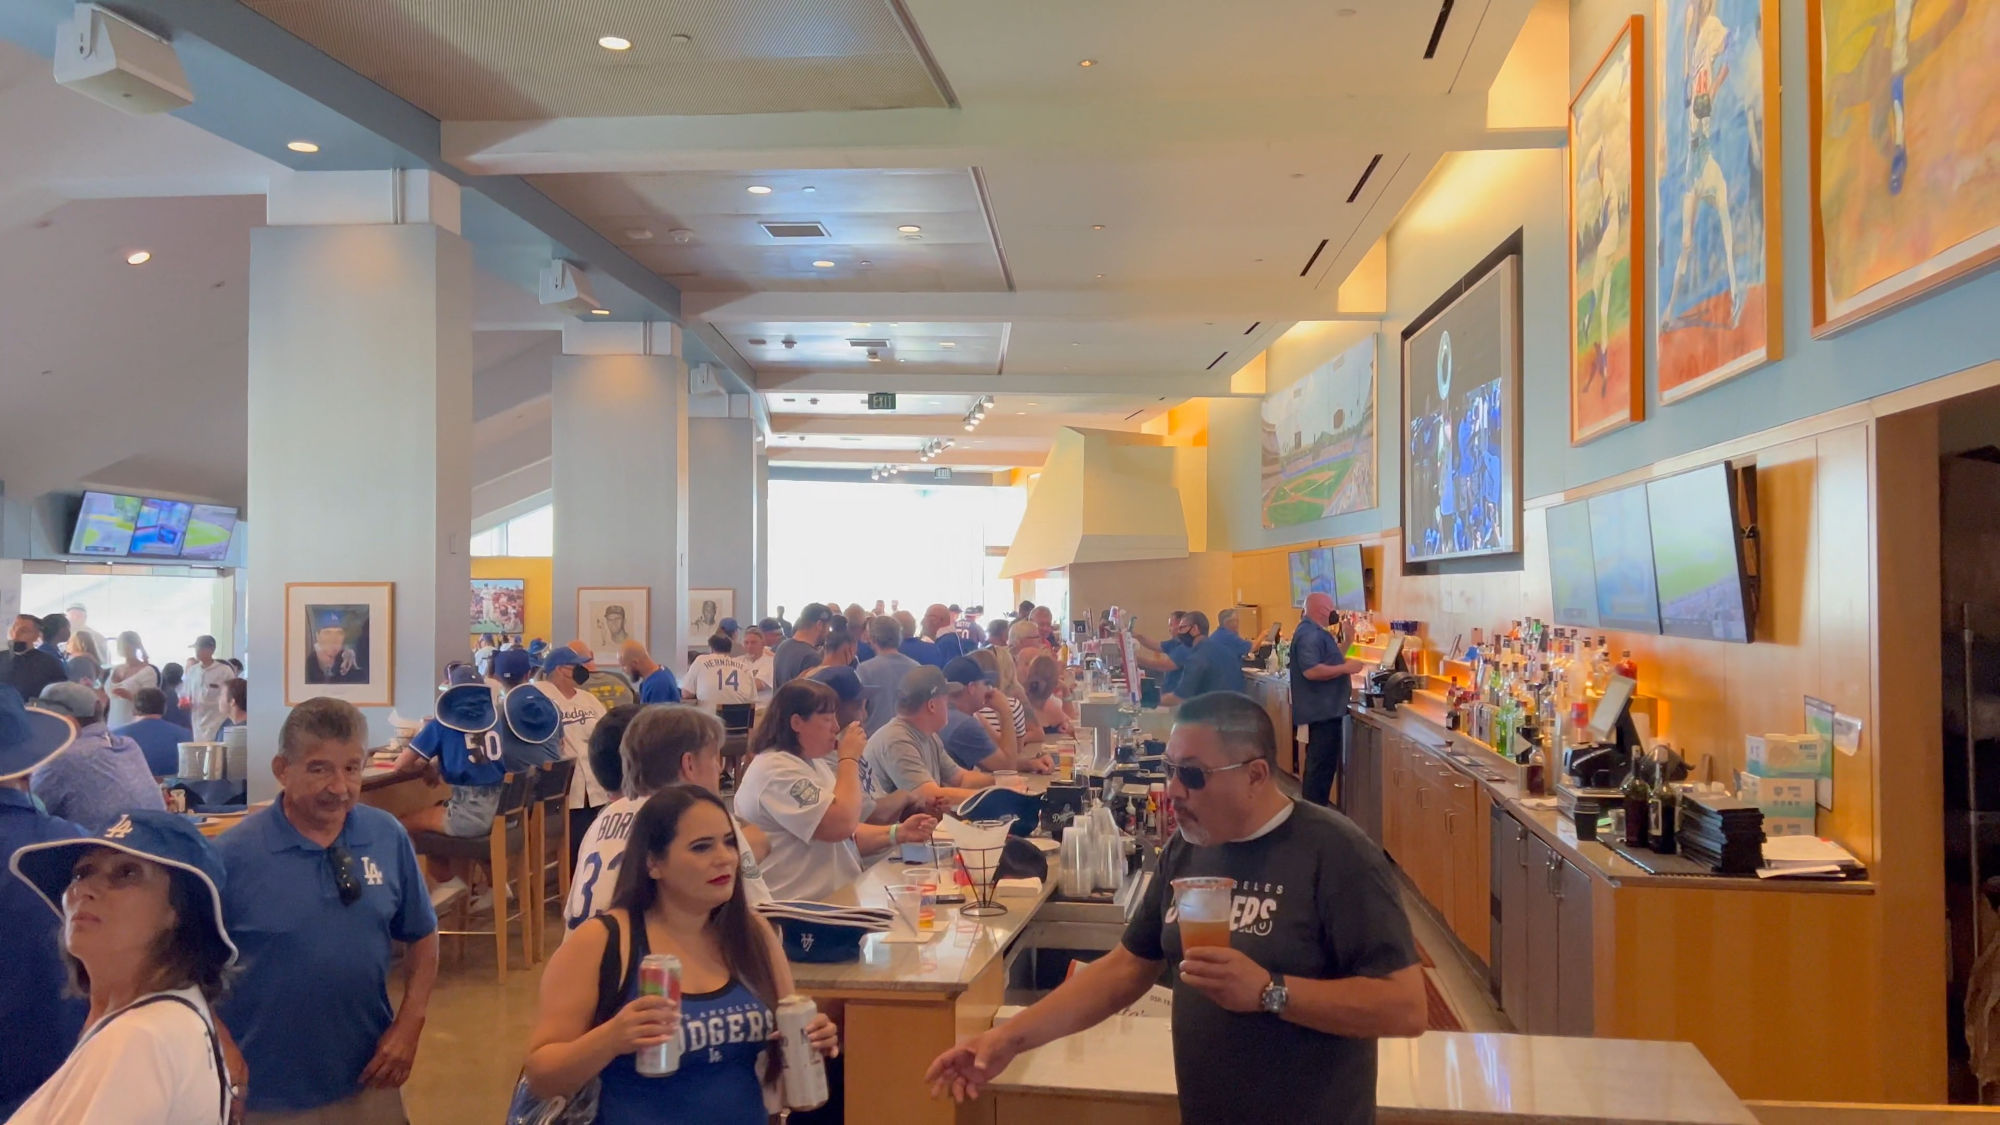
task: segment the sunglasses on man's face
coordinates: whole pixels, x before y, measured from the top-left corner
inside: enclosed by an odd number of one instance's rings
[[[1178,781],[1188,791],[1197,791],[1205,788],[1209,775],[1243,768],[1251,763],[1240,762],[1225,766],[1209,768],[1199,766],[1162,762],[1170,778]]]
[[[362,895],[362,886],[355,872],[353,855],[343,847],[335,846],[327,849],[326,853],[342,906],[352,906]]]

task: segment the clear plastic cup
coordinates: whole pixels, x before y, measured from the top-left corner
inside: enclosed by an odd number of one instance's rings
[[[891,935],[903,938],[915,938],[920,932],[923,901],[926,893],[922,884],[910,883],[885,887],[892,912],[889,931]]]
[[[936,918],[939,889],[939,870],[932,867],[911,867],[904,870],[905,883],[920,888],[921,893],[917,924],[918,929],[923,932],[930,932],[936,928]]]
[[[1173,880],[1174,905],[1183,949],[1207,946],[1228,947],[1235,879],[1226,877],[1187,877]]]

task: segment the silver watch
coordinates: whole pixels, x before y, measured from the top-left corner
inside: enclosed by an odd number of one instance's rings
[[[1263,1012],[1274,1015],[1281,1015],[1289,1001],[1289,992],[1282,974],[1274,970],[1270,974],[1270,981],[1261,994],[1260,1007]]]

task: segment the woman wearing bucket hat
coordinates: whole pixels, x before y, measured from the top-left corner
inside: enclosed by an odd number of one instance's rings
[[[221,919],[222,864],[208,843],[186,819],[165,812],[136,811],[119,818],[96,837],[28,845],[15,853],[8,866],[63,918],[63,950],[76,988],[88,996],[89,1011],[83,1036],[59,1070],[21,1106],[9,1125],[75,1125],[98,1122],[210,1125],[231,1120],[235,1096],[211,1007],[237,954]]]

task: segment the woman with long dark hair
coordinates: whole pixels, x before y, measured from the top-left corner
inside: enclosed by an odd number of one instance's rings
[[[740,861],[732,819],[720,798],[694,785],[674,785],[653,794],[634,816],[611,909],[575,930],[550,959],[541,983],[540,1004],[524,1072],[531,1092],[541,1098],[569,1095],[596,1078],[600,1080],[598,1125],[764,1125],[782,1061],[775,1035],[775,1007],[794,985],[776,933],[749,906],[738,874]],[[682,994],[678,1005],[666,997],[639,995],[637,965],[649,953],[673,954],[682,964]],[[636,1068],[634,1053],[678,1037],[683,1045],[679,1068],[666,1077],[644,1077]],[[598,988],[607,948],[617,950],[617,1006],[610,1018],[592,1025],[600,1008]],[[838,1054],[838,1032],[823,1014],[808,1029],[808,1038],[825,1056]]]
[[[107,725],[114,729],[128,725],[138,719],[132,703],[140,690],[159,686],[159,673],[150,663],[142,642],[136,632],[126,631],[119,634],[116,641],[121,660],[108,674],[106,688],[109,698]]]

